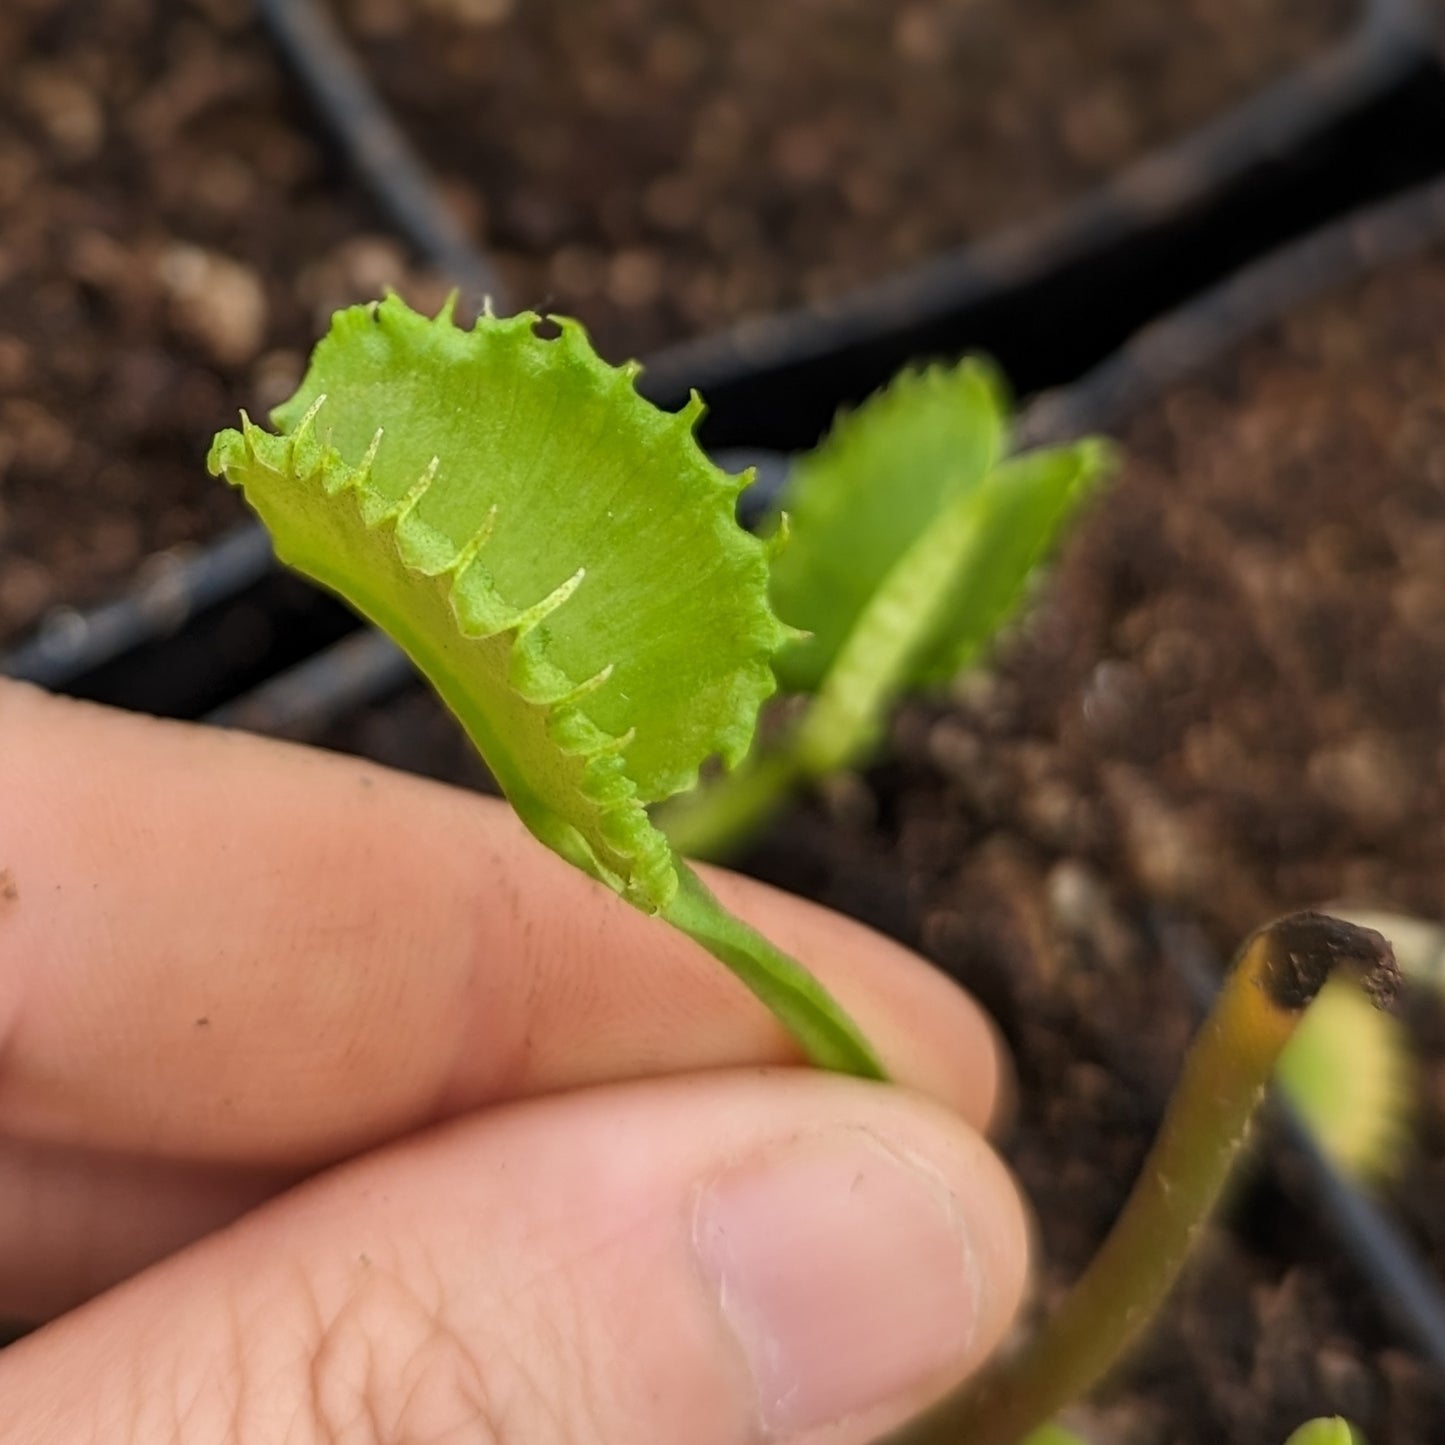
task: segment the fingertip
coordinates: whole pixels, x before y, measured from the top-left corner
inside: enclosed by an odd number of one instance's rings
[[[96,1412],[112,1421],[195,1392],[197,1430],[227,1406],[276,1420],[299,1389],[338,1435],[345,1420],[383,1417],[417,1438],[502,1430],[516,1438],[687,1439],[699,1445],[738,1445],[761,1437],[796,1445],[867,1445],[977,1369],[1009,1327],[1024,1289],[1027,1239],[1023,1207],[1007,1171],[980,1137],[947,1108],[904,1090],[786,1068],[656,1080],[531,1101],[458,1122],[338,1169],[94,1303],[0,1362],[16,1442],[85,1435]],[[131,1434],[154,1429],[155,1410]]]

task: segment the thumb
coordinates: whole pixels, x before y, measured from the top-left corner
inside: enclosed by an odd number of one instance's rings
[[[1022,1207],[1004,1169],[979,1137],[950,1113],[902,1090],[786,1071],[674,1078],[543,1099],[463,1121],[338,1168],[0,1354],[6,1445],[73,1439],[174,1439],[230,1445],[389,1445],[404,1440],[732,1445],[758,1440],[864,1442],[899,1423],[974,1367],[999,1339],[1018,1304],[1026,1262]]]

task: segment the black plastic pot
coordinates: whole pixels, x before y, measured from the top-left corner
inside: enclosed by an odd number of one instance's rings
[[[713,406],[712,440],[798,449],[824,430],[839,404],[860,400],[911,359],[972,349],[991,353],[1024,392],[1059,384],[1079,375],[1138,328],[1251,258],[1333,216],[1438,171],[1443,157],[1413,150],[1410,138],[1444,102],[1437,28],[1427,0],[1364,0],[1356,29],[1347,39],[1175,143],[1138,159],[1109,183],[1061,209],[827,303],[747,321],[723,333],[671,347],[652,362],[650,385],[658,400],[671,400],[688,385],[700,389]]]
[[[1445,77],[1436,52],[1437,26],[1426,0],[1364,0],[1358,25],[1345,41],[1182,141],[1134,164],[1114,182],[1058,213],[822,306],[749,321],[721,334],[676,345],[649,359],[642,386],[659,404],[677,405],[695,385],[710,401],[702,439],[712,447],[796,449],[811,444],[841,406],[857,401],[911,359],[978,349],[994,355],[1025,394],[1076,377],[1149,320],[1275,243],[1363,201],[1445,168]],[[156,559],[132,595],[91,614],[60,608],[0,664],[10,674],[134,707],[186,716],[202,715],[350,630],[347,616],[328,602],[300,608],[293,586],[275,580],[263,540],[252,530],[178,557]],[[417,251],[471,294],[501,295],[495,271],[469,242],[318,0],[257,0],[258,12],[359,176]],[[316,667],[315,706],[334,712],[341,678],[351,698],[396,685],[406,674],[375,645],[353,649],[370,666]],[[301,728],[301,718],[288,702],[288,726]],[[273,716],[253,708],[245,715],[260,724]]]
[[[1025,391],[1069,380],[1152,318],[1259,252],[1361,202],[1417,180],[1445,164],[1445,150],[1428,139],[1445,111],[1431,0],[1360,0],[1357,23],[1346,38],[1189,134],[1127,166],[1112,182],[1047,214],[825,303],[746,320],[721,333],[672,345],[650,358],[642,388],[662,405],[678,404],[695,387],[710,400],[704,437],[713,444],[797,449],[821,433],[840,404],[861,399],[911,358],[970,349],[988,350]],[[359,176],[420,255],[456,279],[464,294],[502,296],[496,271],[477,255],[426,181],[425,167],[372,89],[320,0],[256,0],[261,17]]]

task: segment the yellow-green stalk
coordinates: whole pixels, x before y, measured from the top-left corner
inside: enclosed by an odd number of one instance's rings
[[[1016,1445],[1095,1385],[1138,1335],[1164,1300],[1231,1175],[1252,1120],[1280,1057],[1309,1006],[1338,965],[1358,970],[1367,992],[1379,1002],[1391,995],[1398,976],[1391,947],[1379,934],[1318,913],[1299,913],[1272,923],[1247,940],[1188,1055],[1158,1136],[1119,1219],[1072,1292],[1019,1354],[956,1393],[890,1438],[889,1445]]]

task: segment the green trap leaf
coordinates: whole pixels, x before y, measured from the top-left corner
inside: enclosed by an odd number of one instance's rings
[[[795,634],[775,617],[767,599],[769,548],[736,525],[735,496],[749,478],[729,478],[705,459],[692,436],[702,402],[668,415],[641,399],[632,385],[639,368],[606,366],[575,322],[556,319],[557,337],[539,335],[540,317],[484,318],[470,331],[456,327],[449,310],[429,321],[395,298],[338,313],[296,396],[273,414],[279,435],[250,423],[216,437],[208,465],[240,487],[269,528],[281,559],[338,593],[404,647],[463,724],[521,819],[547,845],[648,913],[660,914],[727,964],[781,1020],[816,1064],[878,1078],[883,1067],[851,1020],[804,968],[730,915],[677,857],[646,808],[695,784],[700,767],[716,756],[731,767],[747,752],[761,704],[776,688],[770,660]]]
[[[956,366],[905,372],[856,411],[840,418],[822,445],[796,463],[787,498],[792,533],[773,566],[773,597],[781,616],[812,635],[778,658],[777,669],[783,688],[804,693],[816,689],[888,575],[947,506],[975,490],[1005,449],[1006,423],[1001,383],[992,368],[975,358]]]
[[[1291,1434],[1285,1445],[1365,1445],[1364,1437],[1342,1417],[1320,1418],[1302,1426]]]
[[[1419,1092],[1418,1071],[1407,1033],[1396,1018],[1375,1006],[1350,980],[1331,980],[1313,1003],[1280,1060],[1278,1078],[1284,1092],[1334,1164],[1353,1176],[1373,1183],[1399,1172],[1409,1152]]]
[[[297,395],[273,414],[280,436],[249,423],[217,437],[209,466],[242,488],[271,530],[281,559],[335,590],[396,638],[456,712],[524,821],[545,842],[644,908],[661,910],[678,884],[668,844],[647,818],[644,806],[694,785],[700,766],[715,754],[731,765],[747,751],[760,703],[775,689],[770,660],[790,635],[767,604],[768,549],[736,525],[733,508],[740,485],[706,460],[693,438],[700,402],[675,415],[661,412],[635,394],[636,367],[611,368],[598,358],[576,322],[560,321],[556,339],[541,338],[536,315],[480,320],[470,332],[454,325],[449,312],[429,321],[394,298],[338,313]]]
[[[781,744],[666,811],[664,822],[678,849],[695,857],[724,858],[761,827],[795,787],[860,763],[876,745],[890,709],[909,691],[942,687],[981,655],[1022,602],[1038,565],[1111,463],[1110,449],[1097,439],[1007,458],[1008,420],[997,377],[985,363],[970,358],[956,365],[906,373],[839,422],[817,451],[797,461],[776,536],[781,545],[774,565],[773,599],[781,616],[809,633],[774,663],[784,689],[809,695],[807,708]]]

